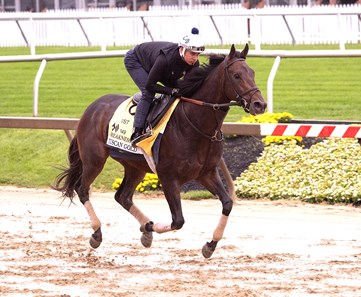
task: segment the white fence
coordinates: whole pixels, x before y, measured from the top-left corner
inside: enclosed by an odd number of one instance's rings
[[[268,7],[261,9],[246,10],[240,5],[209,5],[199,9],[186,9],[180,10],[176,7],[154,7],[150,11],[136,12],[114,9],[88,12],[82,11],[62,11],[43,13],[0,13],[0,46],[4,47],[13,46],[27,46],[33,49],[37,46],[100,46],[104,49],[108,46],[131,46],[145,41],[158,40],[176,41],[193,26],[198,27],[207,45],[238,44],[250,43],[256,45],[256,49],[261,49],[261,44],[340,44],[340,49],[344,49],[346,43],[361,43],[361,5],[337,6],[291,7]]]
[[[350,124],[343,123],[339,124],[327,124],[328,120],[321,124],[281,124],[283,123],[274,124],[262,123],[264,124],[254,123],[224,122],[222,126],[223,133],[227,135],[262,136],[291,136],[310,137],[333,138],[356,138],[361,139],[361,127]],[[47,129],[64,130],[70,142],[73,137],[73,135],[70,130],[76,130],[80,119],[72,118],[50,118],[28,117],[6,117],[0,116],[0,128],[8,128],[43,129]]]

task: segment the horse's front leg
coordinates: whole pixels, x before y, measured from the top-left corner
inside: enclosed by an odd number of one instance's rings
[[[218,173],[217,168],[205,175],[198,181],[203,185],[213,194],[218,196],[222,204],[222,214],[219,221],[217,226],[214,230],[212,240],[204,245],[202,249],[202,253],[205,258],[210,258],[215,250],[218,242],[223,238],[224,231],[227,225],[228,219],[232,209],[233,205],[232,194],[228,193],[224,186]]]
[[[143,179],[145,172],[134,167],[123,164],[125,169],[124,178],[120,186],[115,195],[115,200],[125,208],[140,224],[140,231],[142,232],[141,243],[146,247],[150,247],[153,239],[153,232],[162,233],[182,228],[184,221],[180,200],[180,187],[176,185],[172,182],[162,181],[163,189],[172,214],[172,223],[168,224],[158,223],[153,223],[133,202],[132,198],[137,184]]]
[[[161,223],[150,223],[145,226],[147,230],[151,230],[158,233],[163,233],[175,230],[178,230],[182,228],[185,222],[183,215],[181,202],[180,195],[180,186],[173,182],[169,183],[167,181],[163,182],[162,180],[162,187],[171,212],[172,222],[167,224]]]
[[[172,214],[172,224],[154,223],[133,203],[132,198],[134,191],[128,191],[133,187],[127,187],[127,181],[130,181],[130,179],[124,179],[123,182],[115,195],[115,199],[139,222],[140,226],[140,230],[142,233],[141,242],[144,247],[151,247],[152,242],[153,238],[153,232],[162,233],[168,232],[174,230],[180,229],[184,225],[184,220],[181,209],[180,202],[180,194],[177,196],[178,198],[168,200],[167,198]]]
[[[132,193],[128,195],[123,195],[122,190],[118,190],[116,194],[115,195],[115,200],[121,204],[139,223],[140,225],[140,231],[142,232],[141,241],[142,245],[147,248],[151,247],[153,239],[152,231],[153,233],[153,231],[151,227],[149,227],[153,225],[153,222],[135,205],[132,200],[133,193]]]
[[[155,223],[149,220],[149,218],[142,213],[134,204],[129,208],[129,212],[138,220],[141,225],[140,230],[143,233],[141,239],[142,244],[146,247],[150,247],[153,239],[152,232],[155,232],[160,234],[171,231],[181,229],[184,223],[184,220],[181,208],[180,199],[180,192],[177,196],[172,192],[172,198],[169,199],[165,191],[166,196],[172,215],[172,223],[168,224],[160,223]],[[164,184],[163,187],[164,190]]]

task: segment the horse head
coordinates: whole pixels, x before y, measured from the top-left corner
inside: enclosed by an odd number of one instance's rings
[[[253,115],[261,114],[265,111],[267,104],[255,82],[255,73],[253,69],[249,67],[245,61],[249,50],[248,43],[242,51],[243,52],[236,51],[234,44],[231,47],[229,55],[225,58],[224,63],[225,78],[224,85],[224,91],[226,96],[229,101],[236,101],[243,107],[245,111]]]

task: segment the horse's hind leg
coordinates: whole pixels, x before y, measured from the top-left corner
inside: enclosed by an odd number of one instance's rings
[[[91,203],[89,199],[89,195],[90,187],[94,180],[99,175],[103,168],[105,163],[108,156],[107,152],[100,144],[97,148],[93,148],[93,152],[97,152],[95,153],[87,152],[82,155],[83,169],[80,186],[76,190],[77,193],[81,202],[84,206],[89,216],[91,222],[91,226],[94,232],[91,236],[89,242],[92,248],[98,248],[102,241],[101,223],[97,216]]]
[[[142,233],[141,242],[144,247],[150,247],[152,243],[153,238],[152,231],[146,230],[146,226],[150,223],[150,219],[133,203],[133,195],[137,185],[141,182],[145,175],[145,172],[134,167],[124,164],[124,177],[122,182],[120,186],[115,195],[115,200],[125,209],[138,221],[140,225],[140,229]]]

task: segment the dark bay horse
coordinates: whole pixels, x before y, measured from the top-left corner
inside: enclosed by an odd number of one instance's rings
[[[213,254],[218,241],[222,238],[233,204],[233,197],[227,190],[221,179],[218,166],[222,165],[223,141],[221,127],[231,104],[240,106],[253,115],[265,112],[266,104],[254,81],[254,72],[245,61],[248,51],[248,45],[240,52],[232,45],[228,56],[210,56],[209,62],[191,71],[181,82],[182,97],[173,114],[162,137],[158,163],[156,170],[171,212],[172,222],[167,224],[153,223],[133,202],[133,195],[136,187],[142,180],[147,172],[152,172],[146,161],[111,156],[125,167],[123,181],[115,194],[115,200],[138,220],[142,234],[141,241],[145,247],[151,247],[154,232],[161,233],[181,229],[185,221],[183,216],[180,195],[181,186],[189,181],[194,180],[200,183],[221,201],[222,213],[218,224],[213,233],[212,240],[204,245],[202,251],[204,257],[209,258]],[[93,231],[89,244],[96,249],[102,241],[101,224],[89,199],[89,192],[91,184],[100,173],[110,153],[106,142],[109,121],[119,104],[130,96],[110,94],[97,99],[86,109],[80,120],[75,136],[71,142],[68,153],[69,167],[56,178],[53,189],[61,191],[64,197],[72,198],[77,194],[88,213]]]

